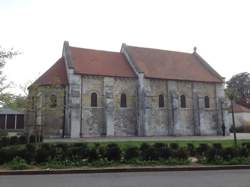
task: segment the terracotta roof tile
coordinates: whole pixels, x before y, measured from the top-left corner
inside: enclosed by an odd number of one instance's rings
[[[74,47],[70,47],[70,50],[74,68],[76,73],[90,75],[112,76],[125,77],[135,77],[135,74],[128,63],[122,53],[116,52],[112,52],[97,50],[78,48]]]
[[[145,75],[145,77],[152,78],[166,79],[173,80],[188,80],[193,81],[212,82],[216,82],[220,83],[223,82],[222,77],[215,76],[213,73],[211,73],[205,65],[201,63],[199,59],[195,55],[191,53],[177,52],[157,49],[136,47],[132,46],[126,46],[128,52],[130,56],[134,62],[141,70]]]
[[[66,70],[65,65],[64,58],[62,57],[59,59],[58,59],[56,63],[51,67],[42,75],[32,84],[35,85],[33,84],[42,85],[48,85],[58,83],[62,85],[66,85],[68,81],[67,78]]]
[[[234,107],[234,112],[237,113],[250,113],[250,109],[248,109],[248,108],[243,106],[239,104],[235,104],[233,105]],[[231,105],[228,109],[228,110],[231,114]]]

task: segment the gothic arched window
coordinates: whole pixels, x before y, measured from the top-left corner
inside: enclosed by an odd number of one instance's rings
[[[91,107],[97,107],[97,95],[94,91],[92,94],[91,92]]]
[[[120,107],[127,107],[126,96],[127,95],[123,93],[122,95],[121,93],[120,103]]]
[[[164,96],[163,95],[159,95],[159,108],[163,108],[164,106]]]
[[[185,95],[181,95],[180,98],[181,108],[186,108],[186,99]]]
[[[207,96],[205,96],[204,99],[205,108],[209,108],[210,106],[209,97]]]
[[[57,105],[57,96],[55,95],[51,95],[50,98],[50,106],[51,108],[55,108]]]

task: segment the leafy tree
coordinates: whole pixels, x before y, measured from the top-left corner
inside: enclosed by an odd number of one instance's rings
[[[19,54],[19,52],[12,49],[10,50],[6,50],[0,46],[0,104],[2,104],[9,100],[12,94],[6,93],[6,88],[9,88],[10,84],[6,83],[5,84],[6,78],[3,74],[2,69],[6,63],[7,58],[8,59],[10,59],[14,56]]]
[[[238,94],[237,92],[239,98],[236,102],[243,105],[247,107],[250,107],[250,73],[246,72],[245,72],[234,75],[228,82],[227,80],[227,88],[232,89],[238,92]]]

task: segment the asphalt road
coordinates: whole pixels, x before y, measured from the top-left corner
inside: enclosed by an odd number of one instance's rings
[[[250,170],[228,170],[226,171],[195,171],[173,172],[156,172],[134,173],[117,173],[95,174],[80,174],[58,175],[44,175],[22,176],[0,176],[0,187],[49,187],[93,187],[250,187]]]

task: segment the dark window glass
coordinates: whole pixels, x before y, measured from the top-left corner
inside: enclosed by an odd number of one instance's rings
[[[17,119],[16,128],[19,129],[23,129],[24,127],[24,115],[20,115],[22,114],[18,115],[17,114]]]
[[[126,96],[125,94],[121,94],[120,108],[121,107],[127,107]]]
[[[159,95],[159,107],[162,108],[164,107],[164,96],[163,95]]]
[[[92,93],[91,96],[91,107],[97,107],[97,94],[96,93]]]
[[[34,110],[35,106],[35,100],[34,95],[31,99],[31,109]]]
[[[15,115],[11,114],[7,115],[7,129],[15,129]]]
[[[5,115],[1,114],[0,117],[0,129],[5,129]]]
[[[181,95],[180,98],[181,104],[181,108],[186,108],[186,99],[184,95]]]
[[[210,97],[206,96],[204,98],[205,108],[209,108],[210,107],[209,98]]]
[[[50,106],[51,108],[55,108],[57,105],[57,99],[56,95],[51,95],[50,98]]]

